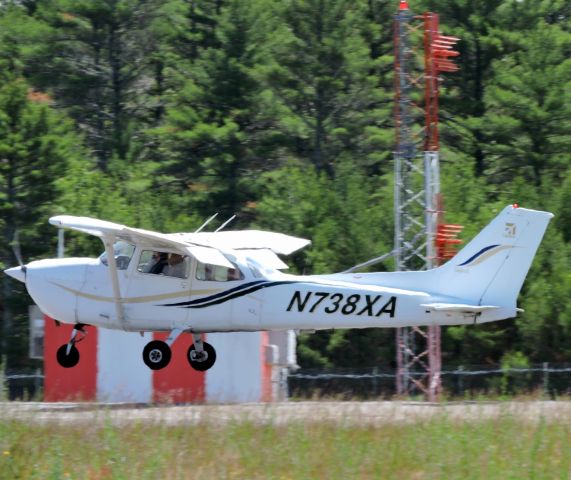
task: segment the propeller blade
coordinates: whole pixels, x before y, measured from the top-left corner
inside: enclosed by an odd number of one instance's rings
[[[24,267],[24,263],[22,258],[19,240],[19,232],[20,231],[16,230],[12,241],[11,244],[14,255],[20,267]]]
[[[19,266],[4,270],[5,273],[11,277],[17,280],[25,283],[26,279],[26,274],[27,268],[23,261],[21,253],[20,245],[19,240],[19,232],[20,231],[16,230],[12,241],[10,244]]]

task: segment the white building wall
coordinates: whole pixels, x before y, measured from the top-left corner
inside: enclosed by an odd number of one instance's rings
[[[152,333],[147,333],[142,337],[138,334],[100,328],[98,332],[97,401],[124,402],[150,402],[152,398],[153,383],[152,371],[143,363],[142,354],[145,345],[152,340]]]
[[[217,357],[215,365],[207,372],[206,381],[206,403],[260,402],[262,398],[262,389],[263,375],[262,371],[263,359],[262,336],[261,332],[236,332],[234,333],[218,333],[208,334],[205,340],[216,348]]]

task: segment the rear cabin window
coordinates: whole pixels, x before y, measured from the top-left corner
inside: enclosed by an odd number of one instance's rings
[[[203,281],[217,281],[221,282],[242,280],[244,277],[240,270],[237,267],[233,268],[229,268],[217,265],[205,264],[198,262],[196,270],[196,279]]]

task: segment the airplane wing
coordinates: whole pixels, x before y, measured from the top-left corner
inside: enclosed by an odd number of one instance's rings
[[[112,234],[121,231],[126,226],[118,224],[88,217],[83,217],[64,215],[50,217],[49,223],[58,227],[64,227],[72,229],[96,236],[101,237],[107,234]]]
[[[288,255],[310,244],[310,240],[274,232],[255,230],[244,230],[240,231],[204,232],[193,234],[178,234],[192,243],[205,244],[224,250],[270,250],[276,254]]]
[[[65,227],[100,237],[113,236],[118,239],[137,244],[147,244],[156,248],[174,248],[189,254],[200,262],[232,268],[234,267],[227,259],[219,248],[212,246],[187,241],[180,236],[155,232],[142,229],[133,228],[123,225],[87,217],[81,217],[62,215],[49,218],[50,224],[60,227]]]
[[[124,225],[92,218],[64,215],[50,217],[49,222],[53,225],[72,229],[100,237],[112,236],[131,243],[144,244],[158,248],[175,248],[189,254],[202,263],[217,265],[229,268],[234,268],[223,253],[229,253],[233,250],[247,250],[249,256],[264,265],[278,269],[288,268],[276,254],[288,255],[310,244],[310,240],[274,232],[255,230],[165,234],[142,229],[128,227]]]

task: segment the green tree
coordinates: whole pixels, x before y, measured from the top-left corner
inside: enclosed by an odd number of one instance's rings
[[[256,172],[266,168],[264,155],[266,129],[271,119],[260,109],[261,88],[253,73],[263,60],[265,51],[263,45],[271,23],[270,13],[264,10],[264,2],[245,4],[239,1],[230,1],[221,11],[216,32],[217,47],[208,49],[194,62],[191,77],[173,98],[167,113],[165,126],[158,130],[157,137],[161,143],[162,159],[160,170],[163,176],[159,181],[171,192],[184,195],[179,206],[186,210],[197,209],[206,216],[217,210],[227,216],[241,211],[245,204],[253,198],[252,187]]]
[[[64,107],[84,132],[89,145],[95,153],[100,168],[105,171],[114,156],[122,160],[129,158],[142,118],[149,117],[148,109],[154,107],[147,102],[149,91],[154,87],[147,77],[152,78],[152,62],[157,58],[152,54],[157,48],[156,32],[151,29],[154,20],[160,13],[160,3],[154,0],[55,0],[50,2],[41,3],[35,16],[51,28],[42,49],[36,52],[29,62],[28,68],[34,83],[52,94],[59,105]]]
[[[28,261],[43,255],[54,246],[52,229],[47,223],[47,218],[52,214],[61,196],[60,181],[65,176],[68,163],[72,158],[79,162],[85,151],[77,145],[82,142],[74,133],[73,125],[62,115],[52,110],[49,97],[34,91],[20,78],[13,75],[3,75],[0,91],[0,227],[2,231],[0,250],[2,266],[6,268],[17,263],[10,244],[18,231],[23,259]],[[25,307],[28,301],[23,292],[23,286],[4,275],[2,279],[3,286],[1,303],[3,318],[0,355],[8,354],[8,366],[23,362],[22,356],[25,351],[27,317]]]
[[[310,162],[317,170],[326,172],[332,178],[335,173],[335,164],[343,158],[352,158],[355,163],[366,164],[368,160],[379,160],[373,145],[386,144],[386,138],[379,130],[389,115],[379,106],[384,99],[377,88],[378,80],[374,64],[380,60],[372,58],[371,50],[365,39],[366,12],[361,3],[339,0],[292,0],[282,5],[280,15],[283,19],[285,29],[283,39],[273,52],[275,61],[267,68],[266,77],[273,97],[279,109],[279,128],[283,133],[284,145],[294,157]]]
[[[445,35],[451,35],[461,39],[455,49],[461,54],[454,60],[460,67],[459,71],[448,77],[445,84],[447,90],[452,94],[450,98],[442,96],[441,115],[448,128],[443,129],[443,142],[461,152],[467,153],[473,159],[474,173],[478,176],[484,175],[488,164],[485,146],[489,141],[483,129],[483,118],[486,112],[485,95],[488,83],[493,74],[491,67],[493,61],[501,56],[502,44],[497,35],[497,29],[503,27],[509,29],[509,25],[502,25],[499,10],[503,0],[448,0],[435,2],[430,0],[424,3],[426,9],[439,13],[441,29]]]
[[[519,33],[520,49],[494,63],[494,75],[486,94],[485,130],[488,137],[495,139],[487,148],[491,162],[489,167],[490,181],[501,184],[515,175],[521,175],[538,186],[546,175],[556,178],[562,176],[571,160],[571,137],[569,133],[571,126],[571,34],[558,26],[540,22],[534,30]]]
[[[183,35],[184,40],[181,44],[184,58],[188,58],[191,62],[195,62],[199,58],[201,50],[219,46],[218,40],[216,33],[218,18],[221,14],[222,7],[224,3],[229,3],[221,0],[200,1],[190,0],[188,3],[187,17],[188,23],[188,27]]]

